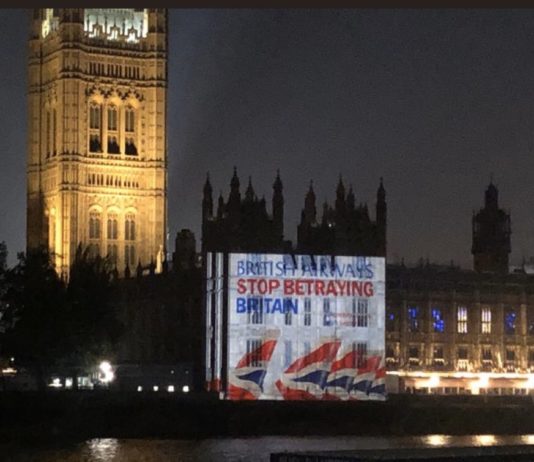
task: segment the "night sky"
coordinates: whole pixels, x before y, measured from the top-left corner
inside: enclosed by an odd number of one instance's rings
[[[173,250],[176,231],[190,227],[200,240],[200,203],[205,174],[209,170],[216,197],[221,189],[227,197],[233,165],[237,166],[243,192],[250,174],[258,196],[265,194],[270,204],[275,169],[280,168],[286,202],[285,237],[295,240],[297,224],[309,182],[313,178],[319,206],[326,198],[333,203],[339,174],[354,187],[357,202],[366,200],[374,214],[375,193],[383,175],[388,205],[388,255],[391,261],[416,262],[419,258],[471,267],[471,213],[482,205],[483,194],[492,173],[499,188],[501,206],[512,211],[512,264],[534,255],[534,11],[528,10],[378,10],[176,10],[170,11],[168,121],[169,169],[169,251]],[[27,13],[22,10],[1,10],[0,15],[0,154],[0,240],[7,241],[11,264],[25,245],[26,177],[26,50],[28,31]]]

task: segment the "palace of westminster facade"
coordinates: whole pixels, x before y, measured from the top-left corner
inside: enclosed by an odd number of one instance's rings
[[[312,184],[306,193],[296,245],[284,240],[284,201],[282,180],[278,174],[273,182],[272,213],[268,213],[265,199],[258,199],[250,181],[241,199],[239,178],[234,170],[227,201],[221,195],[215,207],[209,178],[204,186],[202,204],[202,243],[199,257],[192,232],[185,230],[178,232],[172,264],[165,262],[167,215],[167,142],[166,131],[167,75],[167,12],[162,9],[37,9],[32,12],[29,46],[29,114],[27,247],[46,245],[52,250],[59,273],[67,275],[78,245],[90,248],[91,253],[111,256],[126,288],[121,299],[127,332],[118,358],[141,362],[198,361],[201,342],[202,256],[208,251],[239,251],[374,255],[387,256],[387,218],[386,191],[380,181],[373,220],[366,204],[355,204],[354,192],[339,181],[334,206],[325,203],[319,219]],[[524,392],[534,386],[526,377],[534,368],[534,278],[525,271],[509,273],[510,215],[498,207],[498,189],[491,183],[486,192],[484,207],[473,218],[473,271],[423,263],[415,268],[389,264],[387,268],[386,361],[392,376],[399,375],[405,388],[444,392]]]

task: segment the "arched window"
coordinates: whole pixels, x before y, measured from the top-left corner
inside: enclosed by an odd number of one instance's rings
[[[125,226],[124,239],[128,241],[134,241],[135,239],[135,215],[130,213],[126,215],[125,220]]]
[[[90,105],[90,129],[100,129],[101,127],[101,107],[95,104]]]
[[[129,106],[129,107],[126,108],[125,113],[125,131],[130,133],[135,132],[135,112],[133,108]]]
[[[107,127],[109,131],[117,131],[118,123],[118,112],[116,107],[114,106],[109,106],[108,109],[108,127]]]
[[[100,213],[94,211],[90,213],[89,222],[89,238],[92,239],[100,239],[101,235],[101,218]]]
[[[115,214],[110,214],[108,215],[107,226],[107,238],[110,240],[114,240],[118,239],[118,222],[117,215]]]
[[[95,103],[90,103],[89,110],[89,152],[97,153],[102,152],[101,130],[102,122],[102,113],[101,106]]]

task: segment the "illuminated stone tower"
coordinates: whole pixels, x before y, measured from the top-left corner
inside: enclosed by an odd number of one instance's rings
[[[46,245],[53,251],[58,272],[67,274],[78,245],[89,247],[93,254],[111,255],[120,274],[128,267],[132,270],[138,265],[158,264],[164,259],[166,243],[167,140],[166,135],[167,49],[167,15],[164,9],[35,9],[32,13],[29,47],[29,119],[27,248]]]

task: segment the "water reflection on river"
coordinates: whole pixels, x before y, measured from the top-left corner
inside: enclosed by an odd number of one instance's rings
[[[271,452],[317,450],[339,450],[406,447],[486,446],[497,445],[534,444],[534,435],[511,435],[507,436],[487,435],[461,436],[439,435],[429,435],[418,437],[397,438],[375,437],[275,437],[220,439],[212,439],[195,441],[189,440],[97,439],[88,440],[84,443],[29,450],[21,448],[3,448],[2,460],[13,462],[173,462],[249,461],[268,462]]]

